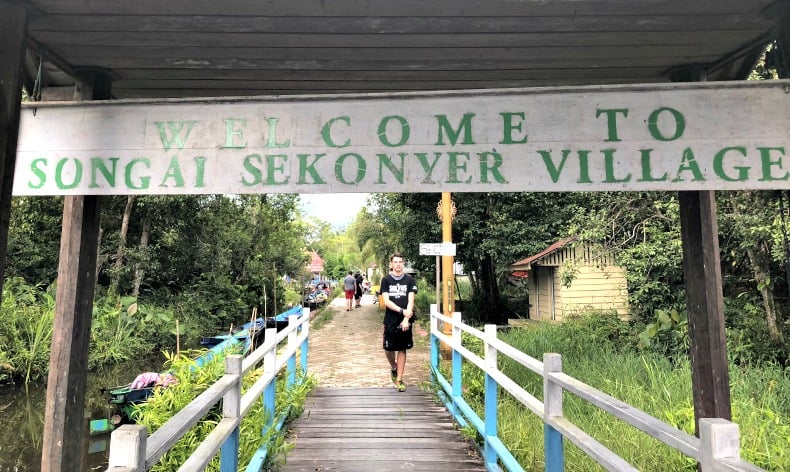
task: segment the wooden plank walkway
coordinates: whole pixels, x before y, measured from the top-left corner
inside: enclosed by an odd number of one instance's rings
[[[287,463],[277,470],[284,472],[314,472],[337,471],[349,472],[428,471],[486,471],[483,463],[470,443],[454,428],[451,416],[444,407],[434,402],[431,395],[412,387],[401,393],[392,388],[317,388],[307,400],[304,413],[290,427],[289,441],[295,441],[295,448],[287,454]]]

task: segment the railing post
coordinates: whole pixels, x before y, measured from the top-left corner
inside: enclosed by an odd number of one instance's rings
[[[544,393],[543,397],[544,403],[544,438],[545,472],[562,472],[564,469],[564,456],[563,441],[561,433],[547,423],[551,417],[559,417],[563,416],[563,392],[562,387],[553,383],[549,377],[549,373],[562,372],[562,364],[561,355],[553,353],[545,353],[543,357],[544,377]]]
[[[307,376],[308,368],[309,328],[310,324],[309,320],[310,314],[310,308],[303,308],[303,319],[307,319],[301,325],[301,329],[305,335],[304,340],[300,349],[301,372],[303,376]]]
[[[712,472],[717,470],[717,463],[719,459],[740,458],[740,442],[739,427],[737,424],[721,418],[702,418],[699,420],[700,436],[700,467],[702,472]]]
[[[437,304],[430,304],[430,363],[431,367],[430,378],[431,382],[436,382],[437,380],[434,373],[439,367],[439,346],[438,339],[435,334],[438,332],[438,320],[434,315],[439,312]]]
[[[484,454],[484,459],[487,465],[488,470],[497,470],[498,458],[497,453],[490,440],[497,438],[497,413],[498,399],[497,397],[498,387],[497,383],[489,373],[498,369],[496,348],[492,345],[492,341],[496,340],[497,336],[497,327],[493,324],[487,324],[484,329],[485,339],[485,404],[484,409],[485,413],[484,432],[485,441]]]
[[[295,382],[296,366],[296,360],[295,355],[288,357],[287,364],[287,388],[291,388]],[[291,348],[295,348],[298,334],[295,329],[288,334],[287,345],[288,352],[291,352]],[[290,315],[288,318],[288,326],[292,327],[297,324],[298,316],[296,315]]]
[[[145,457],[147,441],[147,428],[142,425],[123,425],[111,433],[111,437],[108,468],[107,471],[122,470],[130,472],[141,472],[145,471]]]
[[[452,337],[451,341],[452,355],[452,395],[453,399],[452,403],[455,411],[458,411],[457,400],[462,397],[462,355],[456,348],[462,345],[462,331],[459,325],[462,323],[460,311],[452,314],[453,325],[452,323]]]
[[[276,367],[276,353],[277,349],[276,336],[277,332],[276,328],[268,328],[265,332],[265,343],[268,348],[265,353],[263,363],[264,375],[270,374],[274,374],[274,377],[270,383],[263,391],[263,404],[265,413],[267,417],[267,421],[263,433],[265,436],[267,430],[274,426],[275,406]]]
[[[238,355],[230,355],[225,358],[225,375],[236,375],[238,379],[233,388],[228,390],[223,397],[222,404],[223,418],[236,418],[240,417],[241,405],[242,363],[242,356]],[[238,469],[239,425],[234,430],[226,440],[220,449],[220,468],[221,472],[236,472]]]

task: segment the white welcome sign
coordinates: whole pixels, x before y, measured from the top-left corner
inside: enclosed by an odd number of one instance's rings
[[[238,194],[251,193],[603,191],[626,190],[765,189],[790,188],[790,163],[787,153],[790,137],[790,81],[766,81],[450,92],[291,98],[274,97],[209,100],[132,101],[26,104],[22,113],[14,188],[14,195]]]

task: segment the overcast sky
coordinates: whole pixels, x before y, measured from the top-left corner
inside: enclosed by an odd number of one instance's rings
[[[333,194],[301,194],[301,205],[305,216],[313,216],[328,223],[337,229],[348,225],[355,217],[361,208],[365,206],[368,193],[337,193]]]

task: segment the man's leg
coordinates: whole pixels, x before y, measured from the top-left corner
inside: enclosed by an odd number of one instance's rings
[[[386,357],[390,365],[390,369],[395,372],[398,368],[398,366],[396,358],[396,351],[391,351],[385,350]]]
[[[402,350],[397,352],[397,380],[400,381],[402,380],[405,369],[406,359],[406,350]]]

